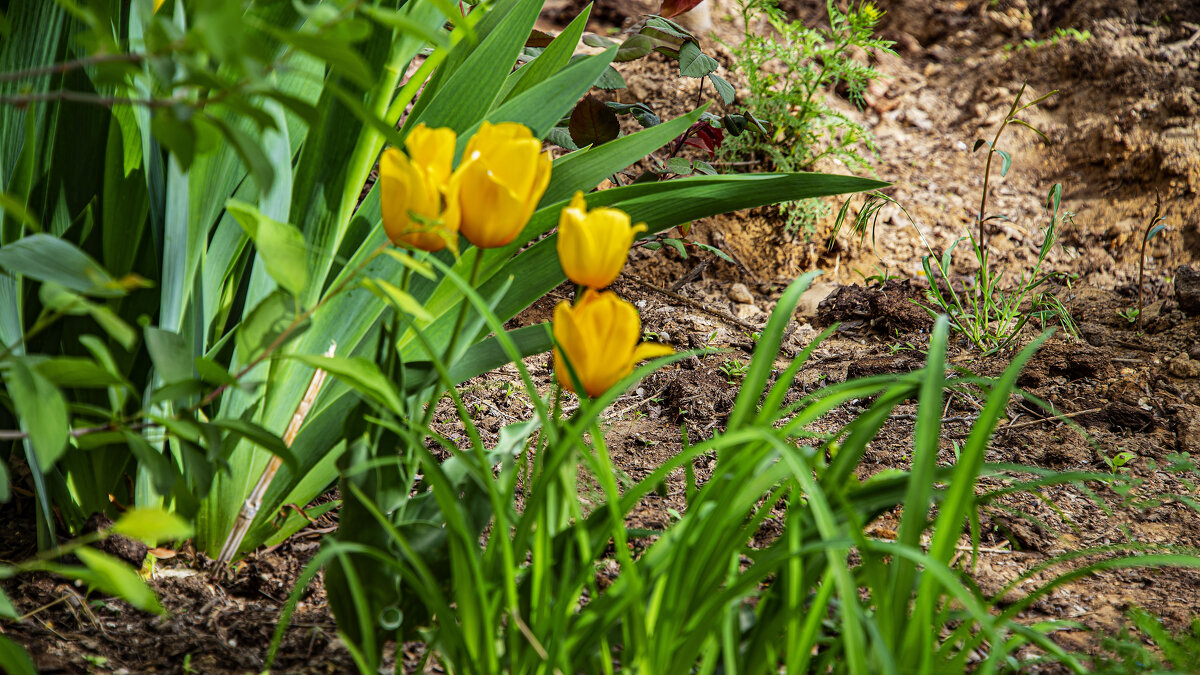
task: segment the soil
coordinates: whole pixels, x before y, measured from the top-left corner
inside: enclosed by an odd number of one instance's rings
[[[994,262],[1016,276],[1036,259],[1050,185],[1063,184],[1063,207],[1076,215],[1047,260],[1048,270],[1072,275],[1054,292],[1078,325],[1078,338],[1060,331],[1037,353],[1019,384],[1053,406],[1053,413],[1014,401],[991,444],[987,459],[1057,470],[1114,471],[1138,481],[1125,495],[1095,484],[1090,495],[1070,485],[1002,500],[984,512],[984,540],[973,578],[988,593],[1055,554],[1101,544],[1167,544],[1200,548],[1200,514],[1194,508],[1198,471],[1179,465],[1184,452],[1200,458],[1200,285],[1191,266],[1200,259],[1200,5],[1191,0],[1130,3],[1117,0],[897,0],[885,3],[884,36],[896,42],[897,55],[868,55],[886,76],[861,111],[832,93],[830,98],[873,130],[880,145],[877,175],[895,185],[887,191],[903,208],[885,206],[865,243],[845,230],[826,248],[827,221],[811,242],[787,237],[777,209],[767,208],[697,221],[689,236],[730,253],[733,264],[705,254],[638,248],[614,290],[639,306],[646,331],[679,348],[722,347],[728,352],[691,359],[650,376],[608,410],[607,440],[617,466],[636,480],[681,450],[680,424],[693,442],[720,432],[738,387],[735,362],[749,363],[755,336],[788,281],[812,268],[826,271],[802,301],[782,351],[795,355],[826,325],[839,324],[799,376],[797,395],[850,377],[912,370],[922,366],[931,319],[914,301],[924,301],[921,255],[945,251],[974,221],[983,181],[983,154],[970,151],[975,138],[990,139],[1023,83],[1026,99],[1059,90],[1026,118],[1048,138],[1013,128],[1000,141],[1015,160],[1006,177],[993,170],[988,209],[1008,218],[993,222],[989,239]],[[5,580],[4,589],[27,619],[0,627],[0,632],[28,648],[42,672],[258,673],[279,613],[299,574],[337,518],[328,515],[284,544],[252,555],[229,577],[209,579],[203,557],[186,549],[158,562],[151,583],[170,613],[154,618],[111,600],[84,602],[80,590],[46,575]],[[1163,568],[1105,572],[1064,585],[1021,616],[1022,621],[1074,620],[1088,630],[1056,632],[1055,639],[1074,650],[1095,650],[1101,636],[1119,631],[1126,608],[1140,606],[1179,630],[1200,611],[1200,572]],[[354,672],[353,662],[337,635],[318,574],[286,633],[275,668],[282,673]],[[667,60],[655,56],[621,66],[629,88],[605,96],[646,102],[666,118],[687,111],[694,99]],[[527,403],[504,386],[514,378],[511,366],[465,383],[462,393],[486,440],[528,414]],[[905,404],[885,426],[860,465],[861,477],[907,464],[916,405]],[[34,548],[28,528],[33,503],[19,497],[0,510],[0,560],[19,560]],[[630,526],[658,530],[670,523],[669,509],[684,510],[682,475],[632,513]],[[1140,233],[1161,197],[1168,228],[1146,248],[1142,331],[1118,314],[1136,305]],[[597,2],[588,29],[605,35],[657,7],[648,0]],[[716,34],[704,40],[735,84],[727,44],[742,30],[728,15],[734,0],[710,0]],[[953,444],[968,432],[978,401],[952,396],[944,421],[943,460],[953,462]],[[950,363],[981,374],[998,374],[1013,354],[1009,351],[987,356],[955,340]],[[542,322],[570,291],[562,287],[513,320],[513,326]],[[561,28],[584,3],[550,0],[540,25]],[[824,2],[801,0],[784,3],[796,20],[822,21]],[[1053,36],[1055,28],[1089,31],[1091,38],[1004,49]],[[545,356],[529,360],[541,387],[552,380]],[[973,262],[961,244],[954,255],[956,274],[970,274]],[[889,513],[872,525],[872,535],[886,537],[897,516]],[[417,662],[419,645],[399,649],[407,671]],[[827,425],[844,423],[856,409],[831,413]],[[863,284],[882,268],[897,279]],[[1031,339],[1043,327],[1031,322],[1021,340]]]

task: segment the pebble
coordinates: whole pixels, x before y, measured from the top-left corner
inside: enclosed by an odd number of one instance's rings
[[[739,303],[752,305],[754,301],[753,297],[746,285],[742,283],[734,283],[729,289],[727,293],[728,297],[732,300]]]

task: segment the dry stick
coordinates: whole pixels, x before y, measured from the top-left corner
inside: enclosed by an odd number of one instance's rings
[[[214,571],[229,563],[234,557],[258,512],[265,494],[282,463],[282,459],[274,454],[264,470],[257,484],[246,500],[217,558],[218,565]],[[316,399],[326,377],[326,371],[318,368],[313,375],[308,388],[296,409],[283,436],[283,442],[290,449],[305,419]],[[336,343],[332,343],[324,356],[333,358],[336,348]]]
[[[629,275],[627,278],[644,289],[655,292],[702,312],[706,313],[742,328],[751,331],[757,331],[762,327],[750,324],[726,312],[709,307],[701,303],[681,295],[643,281],[635,276]]]
[[[1053,416],[1019,424],[1014,424],[1008,425],[999,429],[1000,431],[1016,429],[1035,425],[1047,422],[1051,422],[1071,418],[1082,415],[1102,411],[1102,407],[1095,408],[1063,414]]]

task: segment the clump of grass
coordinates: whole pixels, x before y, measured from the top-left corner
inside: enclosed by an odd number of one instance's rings
[[[1009,152],[998,147],[1004,131],[1013,125],[1026,127],[1046,139],[1045,135],[1017,115],[1056,94],[1055,90],[1022,105],[1021,100],[1027,88],[1023,85],[992,140],[977,139],[972,150],[988,147],[979,210],[975,218],[975,231],[969,229],[938,257],[918,227],[914,226],[928,253],[922,259],[923,272],[930,285],[923,307],[933,316],[945,314],[954,330],[987,354],[1008,348],[1031,319],[1043,325],[1059,325],[1073,336],[1077,336],[1077,328],[1067,309],[1045,285],[1053,279],[1071,278],[1063,273],[1043,271],[1043,265],[1058,240],[1062,226],[1073,224],[1073,213],[1060,207],[1064,187],[1054,183],[1045,200],[1048,222],[1042,233],[1037,258],[1031,269],[1022,271],[1014,283],[1006,283],[1006,269],[993,264],[989,243],[991,222],[1009,219],[1003,214],[988,214],[987,208],[993,160],[999,157],[1001,177],[1007,175],[1014,160]],[[852,228],[864,238],[868,226],[874,227],[882,206],[888,203],[896,204],[908,215],[904,207],[887,195],[873,191],[854,219]],[[953,252],[964,240],[969,242],[977,267],[964,285],[952,281]],[[848,201],[839,213],[830,240],[831,244],[848,214]]]

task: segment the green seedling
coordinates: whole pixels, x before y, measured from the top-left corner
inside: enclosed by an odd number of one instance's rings
[[[1136,316],[1138,331],[1142,332],[1142,316],[1144,308],[1143,281],[1145,265],[1146,250],[1148,242],[1167,228],[1162,222],[1165,218],[1162,207],[1161,195],[1156,195],[1156,204],[1154,214],[1147,223],[1142,233],[1139,263],[1138,286],[1138,304]]]

